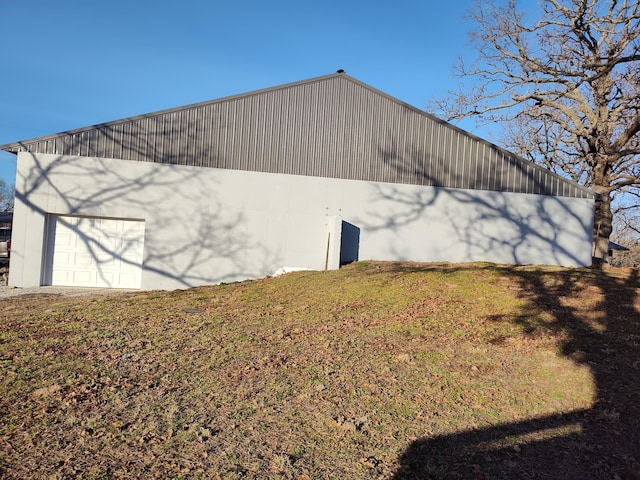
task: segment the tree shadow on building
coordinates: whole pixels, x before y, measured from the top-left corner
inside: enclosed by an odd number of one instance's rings
[[[21,147],[23,167],[17,172],[16,197],[19,213],[27,210],[44,222],[44,232],[30,226],[25,236],[48,236],[48,221],[54,216],[75,233],[96,266],[101,285],[109,285],[109,278],[105,277],[102,265],[116,261],[129,265],[137,264],[128,255],[131,246],[127,239],[117,246],[97,239],[109,237],[95,228],[95,237],[89,237],[65,219],[75,216],[102,218],[130,218],[154,224],[145,234],[143,272],[164,285],[180,288],[235,280],[258,275],[255,267],[251,270],[246,262],[247,251],[255,252],[265,259],[265,269],[272,256],[257,238],[249,238],[245,233],[247,220],[241,211],[225,208],[219,193],[219,181],[202,168],[180,165],[184,152],[163,147],[176,135],[189,145],[189,157],[205,158],[214,163],[223,161],[217,150],[205,148],[199,138],[205,133],[192,122],[187,121],[180,126],[156,126],[152,135],[129,137],[119,135],[115,127],[108,124],[96,126],[95,131],[61,135],[48,154],[31,153],[29,143]],[[214,121],[209,129],[217,131],[223,128]],[[227,269],[222,272],[215,268],[222,261]],[[51,262],[51,250],[45,250],[47,261]],[[120,155],[120,160],[99,155]],[[16,247],[17,256],[22,254],[19,241]],[[148,157],[153,161],[135,161]],[[34,149],[49,147],[51,142]]]
[[[402,454],[393,480],[496,479],[599,479],[640,480],[640,279],[637,271],[559,269],[553,273],[544,273],[537,269],[502,266],[499,270],[516,282],[525,304],[516,318],[500,318],[518,324],[524,336],[549,335],[557,344],[560,355],[589,369],[595,386],[590,408],[559,412],[515,422],[421,438],[411,443]],[[427,189],[409,197],[398,189],[380,186],[374,194],[377,201],[394,202],[399,213],[392,219],[380,218],[378,224],[364,227],[392,229],[411,223],[429,221],[430,216],[441,219],[439,224],[453,233],[449,239],[466,250],[463,255],[467,261],[481,260],[517,264],[527,263],[531,249],[539,248],[538,258],[546,257],[550,264],[584,264],[572,242],[588,243],[593,227],[585,216],[574,213],[570,202],[547,190],[541,173],[522,162],[510,162],[511,172],[522,176],[532,188],[519,191],[499,182],[506,177],[497,168],[481,179],[481,172],[469,172],[468,178],[458,178],[449,162],[414,148],[408,153],[394,148],[384,150],[381,146],[379,162],[401,171],[411,171]],[[528,194],[530,208],[513,208],[508,192]],[[463,217],[444,210],[449,201],[468,210]],[[503,255],[497,261],[492,254],[497,251]],[[540,324],[540,311],[548,321]],[[423,244],[429,248],[427,237]]]

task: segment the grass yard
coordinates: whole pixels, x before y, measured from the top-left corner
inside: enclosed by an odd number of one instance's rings
[[[81,297],[34,295],[3,299],[0,304],[0,475],[4,479],[137,479],[141,478],[226,479],[539,479],[640,479],[640,280],[636,271],[466,265],[360,262],[335,272],[294,272],[277,278],[169,292],[141,292]]]

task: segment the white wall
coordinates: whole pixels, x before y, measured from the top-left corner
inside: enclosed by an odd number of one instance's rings
[[[146,220],[142,289],[169,289],[266,276],[283,266],[322,269],[327,265],[335,267],[339,256],[339,223],[342,219],[360,228],[358,259],[433,261],[486,261],[504,263],[582,266],[591,264],[593,200],[427,187],[167,165],[108,159],[22,153],[18,157],[10,282],[11,286],[38,286],[42,277],[47,213]]]

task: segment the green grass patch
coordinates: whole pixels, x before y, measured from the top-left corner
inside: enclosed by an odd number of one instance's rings
[[[532,465],[550,471],[554,463],[535,462],[545,445],[573,445],[577,460],[591,466],[593,446],[574,447],[594,441],[589,416],[600,419],[599,438],[619,440],[600,442],[599,454],[633,461],[632,449],[621,451],[626,433],[640,431],[635,398],[638,383],[626,391],[618,385],[634,377],[640,345],[638,279],[633,273],[484,264],[471,265],[358,262],[335,272],[295,272],[276,278],[170,292],[143,292],[90,297],[28,296],[2,300],[0,334],[0,475],[9,478],[285,478],[297,479],[448,478],[502,478],[495,473],[498,464],[518,478],[514,465]],[[571,419],[576,412],[586,412],[578,430]],[[472,468],[464,465],[470,449],[477,453]],[[524,444],[531,445],[531,458],[524,456]],[[601,403],[608,406],[599,414],[594,408]],[[521,456],[522,463],[514,462],[513,452]]]

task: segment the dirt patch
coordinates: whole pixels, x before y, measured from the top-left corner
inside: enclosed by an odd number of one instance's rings
[[[4,298],[26,296],[70,296],[74,297],[79,296],[99,296],[119,294],[130,292],[130,290],[114,289],[92,288],[65,287],[51,286],[41,286],[20,288],[16,287],[10,287],[6,286],[0,286],[0,299]]]

